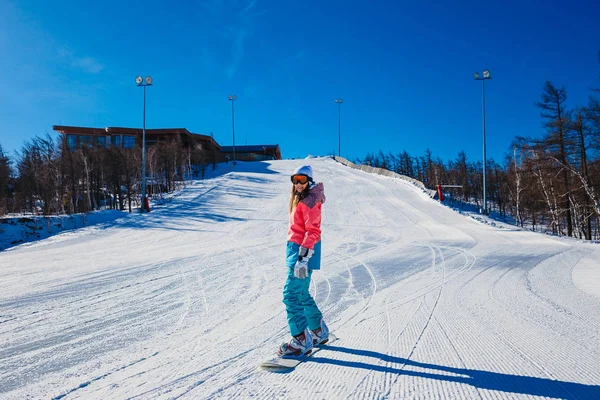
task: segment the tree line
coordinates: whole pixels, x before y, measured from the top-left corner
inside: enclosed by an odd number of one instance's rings
[[[35,137],[24,145],[14,161],[0,148],[0,216],[10,213],[45,215],[82,213],[102,209],[114,209],[132,211],[140,206],[141,192],[141,166],[142,150],[140,146],[130,149],[112,146],[84,145],[76,149],[70,148],[62,137],[57,139],[48,135]],[[212,160],[212,154],[199,148],[185,148],[179,140],[160,142],[147,148],[146,158],[147,164],[147,194],[151,196],[173,191],[188,179],[204,175],[205,169]]]
[[[555,234],[590,240],[600,240],[600,102],[598,89],[591,89],[588,105],[571,108],[566,106],[567,94],[565,87],[558,88],[546,80],[540,100],[536,103],[545,127],[542,137],[516,137],[501,164],[489,158],[486,164],[486,196],[489,208],[507,219],[511,217],[519,227],[530,226],[534,230],[547,227]],[[449,188],[444,191],[453,199],[473,203],[483,210],[483,165],[481,161],[470,162],[464,152],[460,152],[455,160],[444,162],[438,157],[434,158],[428,148],[424,156],[414,157],[405,152],[397,154],[377,152],[355,162],[387,169],[422,181],[426,187],[434,189],[438,185],[455,185],[461,188]]]

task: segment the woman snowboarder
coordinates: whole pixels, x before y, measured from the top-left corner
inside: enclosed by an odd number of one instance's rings
[[[287,279],[283,293],[283,301],[286,306],[288,324],[292,337],[289,342],[281,345],[277,354],[286,357],[307,354],[313,347],[327,342],[329,337],[329,330],[323,319],[323,316],[309,292],[310,281],[313,271],[320,269],[321,247],[321,209],[325,199],[323,183],[314,183],[313,178],[313,171],[311,166],[305,165],[296,169],[291,176],[292,188],[289,205],[289,211],[290,217],[286,255]]]

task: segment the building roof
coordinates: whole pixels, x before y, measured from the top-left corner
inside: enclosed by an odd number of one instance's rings
[[[114,127],[97,128],[93,127],[84,127],[70,126],[54,125],[52,130],[65,134],[109,135],[115,134],[136,135],[142,135],[144,129],[138,128]],[[177,135],[184,135],[196,140],[212,141],[217,147],[221,147],[216,142],[212,136],[200,134],[192,133],[185,128],[155,128],[151,129],[146,129],[146,135],[158,135],[162,136]]]

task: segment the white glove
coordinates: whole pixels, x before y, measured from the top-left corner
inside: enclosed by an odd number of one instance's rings
[[[314,253],[314,250],[306,248],[302,246],[300,246],[299,251],[299,260],[305,259],[307,260],[311,258]]]
[[[308,259],[301,259],[303,260],[298,260],[294,267],[294,276],[299,279],[304,279],[308,277]]]
[[[294,276],[299,279],[304,279],[308,277],[308,261],[312,256],[314,254],[314,250],[310,249],[300,246],[298,260],[294,267]]]

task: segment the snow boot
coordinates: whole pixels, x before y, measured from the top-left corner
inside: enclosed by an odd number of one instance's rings
[[[321,319],[320,323],[320,327],[316,329],[311,332],[313,337],[313,344],[314,346],[318,346],[327,343],[329,339],[329,329],[323,319]]]
[[[313,346],[313,338],[309,330],[307,328],[304,332],[299,335],[292,337],[288,343],[283,343],[280,347],[277,354],[281,357],[296,357],[307,354],[312,350]]]

